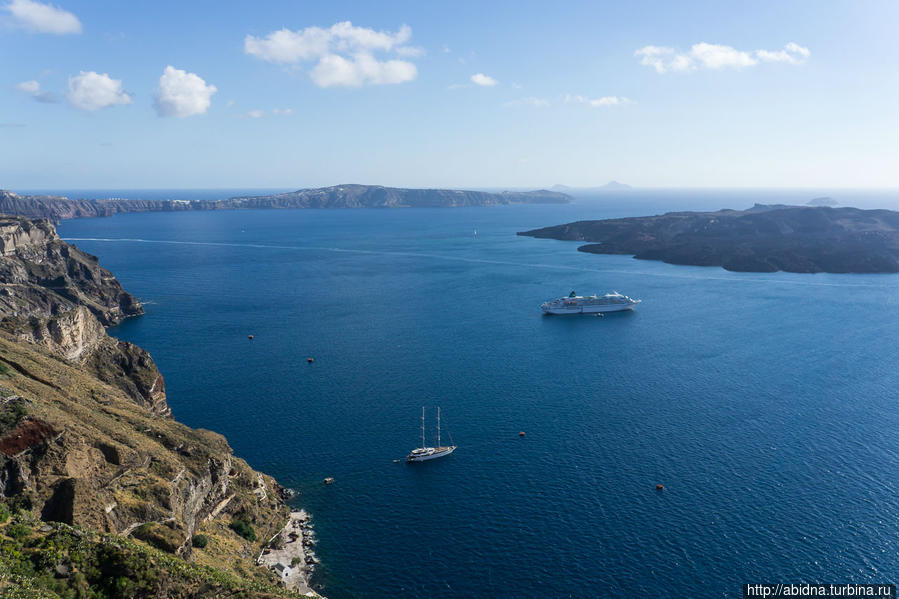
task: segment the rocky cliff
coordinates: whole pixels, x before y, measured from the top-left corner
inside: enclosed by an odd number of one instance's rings
[[[237,197],[228,199],[187,201],[182,200],[72,199],[61,196],[46,196],[20,195],[10,191],[0,190],[0,213],[21,215],[31,218],[45,218],[56,222],[62,219],[109,216],[120,213],[174,211],[254,209],[436,207],[482,206],[527,203],[566,203],[572,199],[567,194],[544,190],[491,193],[478,191],[435,189],[411,189],[366,185],[349,184],[324,188],[308,189],[273,195]]]
[[[69,525],[106,534],[131,536],[129,557],[159,550],[180,558],[226,570],[230,586],[246,590],[271,587],[271,574],[251,565],[260,543],[282,527],[288,513],[278,484],[234,456],[224,437],[211,432],[191,429],[171,419],[163,379],[148,353],[137,346],[108,337],[105,327],[142,312],[141,306],[95,258],[60,240],[49,221],[32,221],[19,217],[0,217],[0,514],[18,511],[20,520],[30,514],[53,524],[45,534],[62,534],[58,526]],[[216,586],[196,571],[191,593],[172,585],[172,576],[133,596],[218,596]],[[112,543],[120,550],[125,546],[114,537],[96,537],[96,543]],[[4,561],[0,558],[0,595],[6,592],[3,574]],[[191,540],[202,534],[205,548],[193,548]]]
[[[523,232],[518,235],[593,243],[578,247],[579,251],[604,254],[634,254],[637,259],[660,260],[674,264],[719,266],[732,271],[765,272],[783,271],[805,273],[823,272],[840,273],[899,273],[899,212],[887,210],[862,210],[854,208],[807,207],[776,205],[757,205],[747,211],[723,210],[715,212],[679,212],[647,217],[626,218],[576,222]]]

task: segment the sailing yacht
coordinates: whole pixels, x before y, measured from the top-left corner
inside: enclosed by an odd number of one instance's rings
[[[437,447],[427,447],[425,444],[425,409],[423,406],[422,411],[421,438],[421,447],[414,449],[406,458],[407,463],[424,461],[439,458],[450,454],[458,447],[454,445],[444,446],[440,446],[440,407],[437,408]]]

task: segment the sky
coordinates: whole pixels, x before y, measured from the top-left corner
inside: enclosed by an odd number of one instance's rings
[[[616,180],[642,187],[755,187],[898,188],[899,182],[899,3],[894,0],[707,2],[591,1],[353,2],[158,0],[153,2],[0,0],[0,189],[299,187],[357,183],[413,187],[504,187],[593,186]]]

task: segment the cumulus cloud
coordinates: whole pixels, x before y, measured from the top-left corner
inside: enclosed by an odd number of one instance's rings
[[[10,14],[17,25],[31,32],[57,34],[76,34],[82,32],[82,26],[78,18],[73,14],[59,7],[30,0],[10,0],[12,1],[2,8]]]
[[[775,51],[764,50],[748,51],[739,50],[731,46],[701,42],[693,45],[687,53],[681,53],[670,47],[649,45],[634,51],[642,66],[652,67],[659,73],[694,70],[700,68],[719,70],[728,68],[741,69],[755,66],[761,62],[783,62],[795,65],[803,64],[810,55],[809,49],[793,42],[785,45],[783,49]]]
[[[477,73],[472,75],[470,79],[474,84],[481,86],[494,86],[498,84],[498,81],[492,77],[489,76],[482,73]]]
[[[605,96],[592,99],[588,97],[580,95],[572,95],[568,94],[565,97],[565,103],[574,103],[585,104],[594,107],[606,107],[626,105],[633,102],[629,99],[622,96]]]
[[[165,69],[163,74],[160,78],[155,97],[154,105],[158,115],[162,117],[176,117],[181,118],[205,113],[211,104],[211,96],[218,91],[214,85],[207,84],[199,75],[181,70],[169,65]]]
[[[314,83],[320,87],[341,86],[357,87],[366,84],[391,84],[400,83],[412,80],[417,76],[417,70],[414,64],[401,60],[394,60],[379,61],[369,54],[361,53],[353,57],[348,58],[335,54],[324,55],[310,73],[310,77]]]
[[[128,104],[132,103],[132,97],[123,90],[121,80],[111,78],[107,73],[99,74],[93,71],[81,71],[79,75],[68,79],[68,100],[76,108],[87,111],[94,111],[110,106]]]
[[[42,90],[39,82],[35,80],[31,80],[17,83],[15,88],[19,91],[30,96],[33,99],[38,102],[47,103],[55,103],[59,101],[57,95],[51,92]]]
[[[404,24],[397,32],[378,31],[369,28],[353,26],[349,21],[335,23],[330,28],[312,27],[294,31],[285,28],[261,37],[246,35],[244,42],[244,52],[259,59],[278,64],[298,64],[309,62],[316,63],[309,73],[313,83],[321,87],[395,84],[413,80],[417,75],[417,68],[411,61],[396,59],[380,59],[375,57],[375,53],[393,53],[402,58],[411,58],[422,54],[423,50],[406,44],[411,38],[411,28]]]
[[[767,62],[784,62],[796,65],[801,64],[810,57],[810,52],[807,48],[793,42],[791,42],[785,45],[784,49],[776,51],[757,50],[756,55],[759,60]]]

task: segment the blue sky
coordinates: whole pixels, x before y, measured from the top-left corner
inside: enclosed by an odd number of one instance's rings
[[[473,187],[590,186],[616,179],[640,186],[729,187],[899,187],[899,3],[892,0],[831,2],[379,2],[116,2],[0,0],[0,188],[245,187],[308,187],[353,182],[402,186]]]

